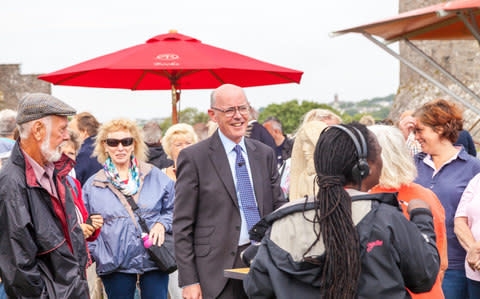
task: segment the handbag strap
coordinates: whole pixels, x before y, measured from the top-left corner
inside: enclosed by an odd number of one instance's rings
[[[144,232],[148,234],[149,232],[148,226],[147,226],[145,221],[140,215],[138,211],[139,209],[138,205],[136,204],[131,195],[125,195],[125,197],[127,200],[127,201],[135,214],[137,215],[138,219],[138,223],[139,223],[142,230]]]

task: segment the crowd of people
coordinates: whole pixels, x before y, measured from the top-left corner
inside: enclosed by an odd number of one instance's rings
[[[298,298],[480,298],[480,165],[471,135],[463,128],[462,111],[455,103],[440,99],[426,103],[414,111],[404,111],[397,124],[378,124],[370,117],[348,124],[330,110],[314,109],[307,113],[292,136],[285,134],[278,116],[270,116],[261,124],[243,89],[230,83],[213,90],[210,100],[208,134],[200,137],[193,126],[184,123],[174,124],[163,133],[158,123],[150,122],[141,127],[131,120],[120,118],[101,123],[89,112],[78,113],[73,107],[50,95],[38,93],[28,94],[19,101],[17,110],[0,110],[0,248],[0,298],[136,298],[187,299]],[[145,242],[161,247],[171,234],[178,271],[166,273],[150,255]],[[242,280],[227,277],[223,270],[250,267]]]

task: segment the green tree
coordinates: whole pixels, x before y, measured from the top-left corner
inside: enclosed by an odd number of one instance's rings
[[[302,117],[310,110],[319,108],[324,109],[328,109],[339,115],[341,114],[327,104],[322,104],[309,101],[304,101],[300,104],[298,100],[295,99],[290,101],[279,104],[271,104],[261,110],[258,121],[261,123],[269,116],[274,116],[278,118],[282,123],[284,133],[288,134],[293,132],[297,129],[300,124]]]
[[[209,117],[207,113],[203,112],[199,112],[197,108],[193,108],[189,107],[179,112],[178,117],[179,124],[180,123],[186,123],[192,125],[196,124],[197,123],[206,123],[209,119]],[[164,132],[172,125],[171,118],[172,117],[167,117],[169,118],[165,118],[160,124],[160,128],[161,127],[163,132]]]

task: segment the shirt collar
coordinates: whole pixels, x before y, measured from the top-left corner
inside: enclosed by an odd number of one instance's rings
[[[218,129],[218,133],[221,141],[227,154],[234,150],[234,148],[237,144],[228,138],[222,133],[220,129]],[[245,142],[244,141],[245,137],[242,137],[239,143],[238,144],[242,149],[243,152],[246,152]]]
[[[22,151],[32,168],[35,174],[37,181],[40,181],[43,176],[45,175],[50,178],[53,178],[53,173],[55,168],[53,163],[49,162],[50,163],[45,164],[45,168],[40,165],[22,149]]]
[[[423,162],[427,165],[434,169],[433,175],[434,175],[444,166],[459,158],[463,160],[466,160],[465,154],[468,155],[463,148],[464,147],[455,146],[456,148],[460,148],[460,150],[454,155],[449,159],[446,161],[437,169],[436,168],[432,158],[430,154],[426,154],[424,158],[423,157]]]
[[[461,148],[458,154],[458,158],[464,160],[470,159],[469,158],[470,156],[465,149],[463,145],[456,144],[455,146],[459,147]]]

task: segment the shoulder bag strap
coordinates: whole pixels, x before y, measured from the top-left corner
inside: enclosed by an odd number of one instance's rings
[[[127,200],[133,211],[137,216],[139,220],[138,221],[143,232],[147,233],[148,235],[149,231],[148,226],[147,226],[145,221],[140,215],[138,211],[139,207],[138,206],[133,199],[134,198],[130,195],[125,195],[125,197]]]

